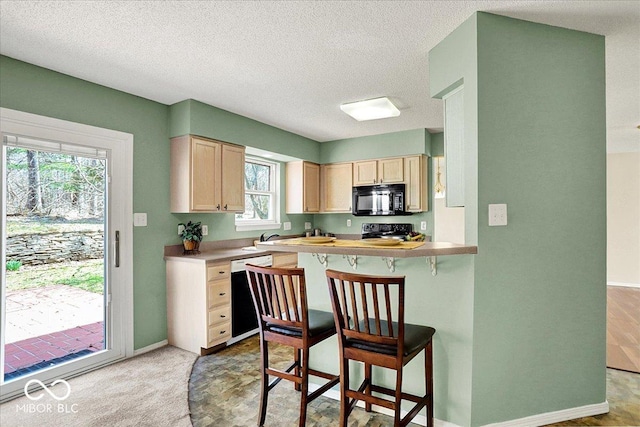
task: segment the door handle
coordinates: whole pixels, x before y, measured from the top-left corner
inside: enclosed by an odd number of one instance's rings
[[[115,267],[119,267],[120,265],[120,234],[119,230],[115,230]]]

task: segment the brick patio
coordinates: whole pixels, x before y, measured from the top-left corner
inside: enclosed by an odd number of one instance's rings
[[[104,349],[103,316],[103,296],[65,285],[51,285],[39,288],[8,291],[6,299],[7,316],[6,321],[4,374],[5,380],[67,361],[80,356]]]
[[[66,356],[78,354],[86,354],[104,349],[103,322],[94,323],[23,340],[5,345],[5,360],[4,367],[5,379],[15,376],[19,372],[24,373],[54,364],[54,360],[64,361],[69,360]]]

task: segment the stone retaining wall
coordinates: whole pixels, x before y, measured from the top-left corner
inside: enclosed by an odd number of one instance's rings
[[[72,232],[37,234],[26,234],[7,237],[6,260],[19,260],[24,265],[34,265],[90,259],[103,258],[103,231],[90,231],[88,232]]]

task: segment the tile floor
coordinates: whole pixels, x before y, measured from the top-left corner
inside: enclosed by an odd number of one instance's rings
[[[194,427],[215,426],[224,426],[235,427],[255,425],[258,409],[260,381],[259,368],[259,342],[256,335],[214,354],[198,358],[193,368],[189,384],[189,404],[191,412],[191,419]],[[640,426],[640,374],[607,369],[607,396],[611,411],[607,414],[559,423],[553,426]],[[292,426],[297,425],[299,397],[291,385],[283,381],[270,394],[265,427],[274,426]],[[307,427],[333,426],[339,415],[339,402],[322,396],[309,405],[307,416]],[[368,413],[360,408],[355,408],[349,419],[349,427],[378,427],[392,425],[392,419],[388,416],[376,413]],[[284,367],[291,357],[291,348],[274,346],[270,351],[271,361]]]

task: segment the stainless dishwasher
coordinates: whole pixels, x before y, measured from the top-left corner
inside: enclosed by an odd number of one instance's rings
[[[258,332],[258,326],[257,319],[245,270],[245,264],[252,264],[262,266],[272,266],[273,260],[272,255],[265,255],[254,257],[231,261],[231,314],[232,338],[227,342],[230,344],[240,341]]]

